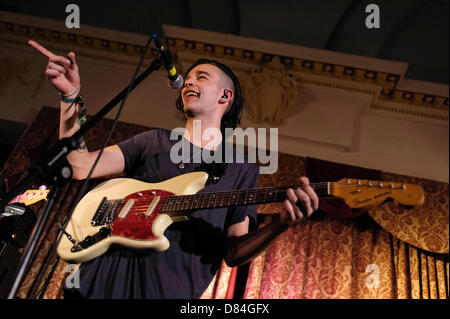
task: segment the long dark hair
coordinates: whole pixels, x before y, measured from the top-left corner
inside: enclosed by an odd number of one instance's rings
[[[223,136],[225,137],[225,128],[231,128],[234,130],[240,122],[242,113],[242,109],[244,104],[245,99],[243,97],[241,87],[238,79],[231,69],[227,66],[217,61],[208,59],[199,59],[191,65],[185,74],[185,78],[193,68],[199,65],[204,64],[210,64],[215,66],[222,70],[232,81],[234,86],[234,99],[232,104],[230,108],[225,113],[222,117],[221,122],[221,131]],[[184,107],[181,95],[181,89],[176,102],[177,109],[184,113]]]

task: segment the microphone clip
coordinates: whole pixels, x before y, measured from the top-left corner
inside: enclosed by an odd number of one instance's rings
[[[171,56],[169,52],[161,42],[158,37],[154,34],[153,36],[154,42],[158,50],[159,54],[157,58],[161,65],[166,69],[168,76],[168,84],[170,88],[178,89],[182,87],[184,83],[182,76],[178,73],[174,65],[173,65]]]

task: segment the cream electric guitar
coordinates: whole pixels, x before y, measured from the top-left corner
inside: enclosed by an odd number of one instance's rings
[[[168,226],[174,222],[187,220],[189,212],[199,209],[232,206],[263,204],[285,201],[286,189],[300,186],[279,187],[195,194],[204,187],[209,175],[203,172],[195,172],[178,176],[160,183],[148,183],[126,178],[113,179],[101,184],[86,194],[77,205],[58,245],[57,252],[63,260],[73,263],[86,262],[104,253],[113,243],[133,249],[153,249],[160,252],[169,248],[169,242],[164,233]],[[378,205],[390,198],[403,205],[412,206],[422,205],[424,201],[423,189],[418,185],[350,179],[343,179],[337,182],[312,183],[311,185],[320,197],[340,197],[352,208],[360,208]]]

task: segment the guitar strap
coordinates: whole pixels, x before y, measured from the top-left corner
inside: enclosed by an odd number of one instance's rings
[[[217,162],[213,160],[206,163],[202,160],[201,165],[195,170],[199,171],[203,171],[207,173],[209,177],[205,185],[216,184],[224,174],[226,170],[227,166],[227,161],[225,157],[226,153],[224,147],[224,143],[222,142],[217,149],[221,154],[221,161]],[[211,151],[210,154],[214,159],[215,151]]]
[[[208,179],[205,185],[216,184],[224,174],[226,170],[227,166],[223,153],[222,154],[222,162],[218,163],[214,161],[210,163],[205,163],[203,160],[201,164],[196,170],[199,171],[203,171],[207,173],[208,175]]]

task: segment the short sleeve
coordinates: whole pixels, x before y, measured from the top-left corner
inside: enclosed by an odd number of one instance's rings
[[[142,149],[142,146],[140,142],[141,139],[138,134],[124,141],[118,143],[118,145],[122,152],[124,156],[125,162],[125,166],[124,170],[127,177],[130,173],[131,168],[134,167],[134,164],[139,157],[141,153]]]
[[[125,162],[125,167],[124,171],[127,176],[133,176],[133,171],[138,165],[139,161],[143,161],[143,154],[148,152],[149,149],[155,149],[158,143],[158,133],[156,129],[154,129],[136,135],[128,139],[118,143],[118,145],[122,152],[124,156]]]
[[[257,220],[257,205],[249,205],[247,206],[242,206],[230,207],[227,217],[227,227],[234,224],[244,221],[248,215],[250,219],[250,228],[252,229],[256,226]],[[259,174],[259,169],[257,164],[250,164],[246,164],[241,166],[244,170],[239,173],[240,177],[236,189],[253,189],[258,188]]]

